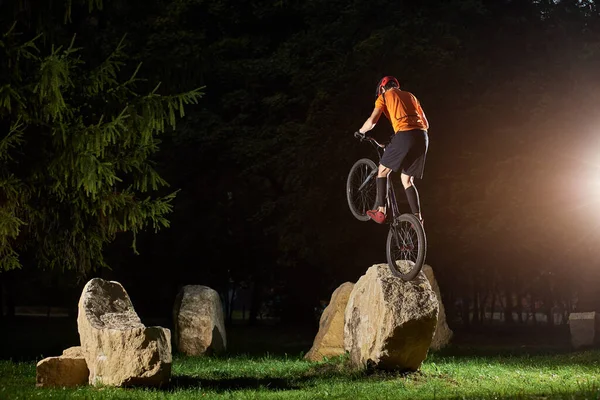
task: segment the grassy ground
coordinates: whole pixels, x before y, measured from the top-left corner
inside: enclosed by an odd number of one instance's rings
[[[512,330],[464,334],[458,333],[451,347],[429,356],[418,373],[408,374],[352,371],[343,357],[316,364],[303,361],[300,352],[309,348],[314,332],[265,326],[253,328],[238,328],[229,330],[230,354],[219,358],[190,358],[175,356],[173,364],[173,378],[168,387],[157,389],[125,389],[84,387],[75,389],[39,389],[35,387],[35,360],[52,354],[40,354],[44,340],[34,342],[35,357],[10,357],[16,361],[6,360],[0,361],[0,399],[51,398],[120,399],[201,399],[210,398],[250,399],[482,399],[600,399],[600,350],[595,349],[577,352],[569,350],[564,329],[553,335],[530,331],[518,335]],[[62,336],[48,324],[42,332],[54,347],[64,348],[74,344],[72,335]],[[14,329],[0,331],[4,350],[11,342],[14,353],[18,338],[28,337]],[[18,351],[19,355],[26,354],[24,346]]]
[[[319,399],[324,398],[351,399],[589,399],[600,399],[600,382],[599,371],[600,350],[545,355],[509,354],[482,357],[475,355],[452,356],[439,354],[430,356],[419,372],[411,374],[358,372],[347,369],[344,357],[317,364],[305,362],[299,357],[285,357],[175,358],[173,365],[173,377],[170,386],[159,389],[117,389],[113,388],[35,389],[35,362],[17,363],[0,360],[0,398],[20,399],[31,398],[142,399],[194,399],[199,398],[260,399]]]

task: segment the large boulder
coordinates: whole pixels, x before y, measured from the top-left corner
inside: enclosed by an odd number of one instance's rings
[[[446,346],[450,341],[453,335],[452,331],[447,324],[445,311],[439,287],[434,274],[432,267],[424,264],[423,271],[436,295],[439,305],[439,309],[436,330],[430,348],[433,350],[438,350]]]
[[[86,385],[88,382],[89,371],[85,359],[82,354],[81,347],[72,347],[63,351],[63,355],[56,357],[52,357],[46,358],[38,362],[36,366],[36,385],[39,387],[70,387]]]
[[[319,330],[314,340],[313,345],[304,358],[310,361],[320,361],[327,357],[333,357],[341,355],[345,353],[344,346],[344,316],[347,303],[355,284],[347,282],[341,285],[333,292],[330,302],[323,312],[320,319],[319,326]]]
[[[391,274],[387,264],[379,264],[369,268],[366,274],[359,279],[351,293],[345,313],[345,349],[349,351],[352,364],[357,367],[372,367],[391,370],[412,371],[418,370],[427,355],[434,333],[437,322],[438,302],[429,282],[422,271],[413,281],[405,282]]]
[[[122,285],[116,282],[96,278],[91,280],[85,285],[79,303],[78,326],[82,350],[89,369],[89,383],[93,385],[126,386],[159,386],[170,381],[172,360],[170,330],[160,327],[145,327],[134,310],[131,300]]]
[[[174,342],[176,347],[181,353],[194,356],[214,354],[222,352],[226,349],[226,334],[224,324],[223,310],[220,298],[216,291],[206,286],[196,285],[187,285],[181,289],[176,299],[173,311],[174,325]]]

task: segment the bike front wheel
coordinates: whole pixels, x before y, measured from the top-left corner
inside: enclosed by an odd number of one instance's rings
[[[350,210],[354,216],[361,221],[368,221],[370,218],[365,213],[375,207],[377,187],[376,189],[377,165],[370,159],[365,158],[357,161],[352,167],[348,176],[346,187],[347,199]]]
[[[405,281],[413,280],[421,270],[424,264],[426,255],[426,236],[422,225],[418,218],[411,214],[401,214],[390,226],[386,244],[386,249],[388,264],[393,275],[400,278]]]

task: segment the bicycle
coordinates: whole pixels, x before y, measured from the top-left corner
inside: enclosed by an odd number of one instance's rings
[[[389,174],[387,180],[386,201],[387,207],[387,214],[386,223],[390,225],[386,243],[386,254],[389,267],[393,275],[405,281],[413,280],[419,273],[424,265],[426,253],[426,238],[423,226],[420,220],[413,214],[399,212],[394,189],[390,176]],[[351,169],[347,179],[346,188],[348,205],[354,217],[361,221],[367,221],[371,219],[365,214],[369,210],[374,209],[376,198],[376,180],[378,172],[378,165],[369,158],[362,158],[355,162]],[[362,142],[367,141],[375,147],[380,161],[386,147],[373,138],[357,132],[353,135]]]

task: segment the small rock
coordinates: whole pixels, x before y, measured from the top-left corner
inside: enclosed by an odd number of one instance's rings
[[[83,351],[81,347],[82,346],[74,346],[64,350],[62,356],[70,357],[75,358],[84,358]]]
[[[73,347],[64,351],[62,356],[45,358],[37,363],[36,368],[36,386],[41,387],[70,387],[87,385],[88,381],[89,371],[86,364],[85,358],[83,357],[79,347]],[[78,351],[71,349],[79,349],[79,353]]]
[[[571,313],[569,316],[569,324],[572,347],[577,349],[594,345],[595,341],[597,322],[597,313],[593,311],[591,312],[587,312]]]

